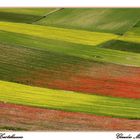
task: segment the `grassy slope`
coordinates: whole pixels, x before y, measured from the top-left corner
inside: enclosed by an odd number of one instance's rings
[[[53,26],[66,28],[83,29],[93,31],[109,32],[121,34],[125,32],[135,24],[140,18],[140,9],[113,9],[105,8],[99,9],[101,8],[95,9],[97,8],[92,9],[88,8],[89,9],[81,8],[76,9],[68,8],[67,9],[63,9],[50,15],[43,19],[37,22],[37,24],[48,25]]]
[[[0,41],[3,45],[5,43],[9,45],[13,45],[24,46],[30,48],[37,49],[45,51],[53,52],[61,54],[66,55],[83,58],[84,59],[99,61],[103,62],[107,62],[125,65],[140,66],[139,60],[140,62],[140,56],[139,54],[124,52],[115,50],[99,48],[94,47],[86,45],[82,45],[80,44],[83,40],[80,41],[78,40],[75,41],[80,43],[78,44],[76,44],[65,42],[65,38],[64,37],[62,41],[54,40],[50,40],[36,37],[35,38],[33,33],[36,30],[32,30],[34,31],[28,33],[34,36],[32,36],[31,36],[13,33],[0,31],[0,35],[1,35]],[[74,36],[73,37],[75,40]]]
[[[21,33],[27,35],[31,35],[33,36],[45,38],[59,40],[66,41],[79,44],[92,45],[97,45],[101,43],[118,37],[117,35],[106,33],[91,32],[87,31],[77,30],[67,29],[51,27],[47,26],[33,25],[27,24],[23,24],[7,22],[0,22],[0,30],[13,32],[17,33]]]
[[[133,28],[127,32],[120,38],[118,39],[130,42],[139,43],[140,43],[140,27],[135,27]]]
[[[45,69],[46,70],[52,70],[57,71],[61,70],[66,67],[66,68],[75,66],[75,71],[79,71],[78,70],[76,67],[77,66],[79,65],[88,66],[88,60],[72,56],[68,56],[64,53],[54,52],[46,48],[47,49],[41,50],[38,46],[40,42],[37,42],[33,43],[36,38],[32,38],[32,40],[30,37],[22,38],[25,37],[21,35],[21,38],[16,38],[18,37],[14,34],[11,35],[15,38],[10,38],[7,33],[6,36],[2,35],[2,37],[8,37],[9,41],[9,44],[11,43],[12,45],[2,45],[3,44],[0,45],[2,52],[1,50],[0,57],[0,65],[2,66],[0,69],[0,75],[1,79],[7,80],[11,80],[10,81],[17,79],[16,78],[21,76],[22,78],[24,75],[24,73],[27,77],[28,73],[31,77],[31,73],[34,71],[39,70],[37,71]],[[51,48],[51,47],[55,49],[56,43],[59,48],[62,44],[61,42],[57,42],[53,43],[53,41],[47,40],[46,41],[41,43],[46,46],[46,45]],[[63,43],[64,46],[65,45],[70,45],[67,43]],[[15,44],[12,44],[14,42]],[[32,44],[31,46],[29,45]],[[32,47],[37,47],[35,48]],[[22,43],[21,41],[22,39]],[[30,43],[29,41],[30,39]]]
[[[116,40],[111,40],[99,45],[99,47],[104,48],[112,49],[115,50],[119,50],[129,52],[140,53],[140,27],[137,25],[127,31],[123,36],[118,37],[118,39]]]
[[[40,15],[38,16],[51,12],[53,10],[55,10],[55,8],[0,8],[0,12],[12,13],[11,14],[12,16],[13,13],[17,14],[17,13],[21,14],[32,15]]]
[[[50,9],[46,8],[0,8],[0,21],[7,21],[16,22],[31,23],[37,20],[38,19],[39,19],[43,16],[52,11],[56,9],[54,8],[48,8]]]
[[[134,27],[140,27],[140,20],[139,20]]]
[[[89,95],[78,93],[66,91],[47,89],[22,85],[20,84],[12,83],[8,82],[0,81],[0,90],[1,88],[0,95],[0,101],[25,105],[27,105],[46,108],[63,110],[67,111],[78,112],[82,112],[92,114],[94,114],[118,117],[138,119],[140,118],[140,101],[138,100],[127,99],[119,98],[103,97],[101,96]]]

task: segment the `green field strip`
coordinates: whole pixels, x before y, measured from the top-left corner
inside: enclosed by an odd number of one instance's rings
[[[137,24],[133,27],[140,27],[140,19],[138,23],[137,21]]]
[[[140,43],[140,27],[135,27],[133,28],[127,32],[121,37],[119,37],[119,40],[130,42]]]
[[[106,42],[100,45],[99,46],[99,47],[104,48],[116,50],[119,50],[129,52],[140,53],[140,43],[129,42],[118,40],[112,40],[107,42]]]
[[[136,8],[135,9],[127,8],[76,8],[65,8],[63,9],[50,15],[36,23],[36,24],[47,25],[57,27],[79,29],[93,31],[106,32],[108,32],[120,34],[126,33],[125,32],[136,24],[140,18],[140,9]]]
[[[0,101],[10,103],[26,105],[38,107],[40,107],[52,109],[62,110],[74,112],[82,112],[92,114],[102,115],[109,116],[127,118],[136,119],[140,119],[140,100],[129,99],[119,98],[115,98],[102,96],[92,95],[88,95],[80,93],[73,92],[60,90],[57,90],[42,88],[27,86],[10,82],[0,81]]]
[[[135,26],[131,28],[122,36],[120,36],[115,40],[111,40],[99,45],[98,46],[98,47],[110,49],[119,50],[129,52],[140,53],[140,27],[135,27]]]
[[[45,38],[59,40],[66,41],[74,43],[82,44],[87,45],[97,45],[104,42],[117,38],[118,36],[113,34],[107,33],[102,33],[86,31],[79,30],[67,29],[52,27],[46,26],[34,25],[19,23],[4,22],[0,22],[0,30],[5,31],[13,32],[15,33],[19,33],[27,35],[31,35],[33,36]]]
[[[49,52],[56,54],[54,55],[55,57],[58,53],[58,57],[60,57],[60,55],[64,55],[66,59],[66,57],[75,57],[70,61],[74,61],[74,59],[85,59],[81,61],[86,61],[86,60],[90,61],[94,61],[112,63],[124,65],[135,66],[139,67],[140,65],[140,54],[137,53],[125,52],[117,50],[107,49],[85,45],[71,43],[69,42],[54,40],[41,38],[27,35],[14,33],[10,32],[0,31],[0,43],[3,44],[1,47],[5,53],[9,54],[9,50],[6,50],[6,47],[3,46],[4,44],[10,46],[8,47],[10,50],[15,48],[17,50],[19,47],[19,50],[23,48],[23,50],[26,50],[26,53],[30,55],[25,55],[26,57],[29,56],[33,57],[40,58],[41,55],[43,55],[43,58],[39,60],[38,61],[34,59],[34,60],[38,62],[38,65],[42,60],[45,64],[44,60],[48,60],[46,63],[46,65],[53,63],[53,59],[54,60],[49,54],[49,56],[51,59],[47,59],[47,54],[51,53]],[[30,61],[29,60],[27,57],[26,62]],[[32,55],[32,51],[34,52],[35,51],[34,55]],[[44,55],[46,55],[46,59],[44,59]],[[20,51],[22,55],[22,52],[25,53],[23,52],[25,51]],[[31,52],[31,53],[28,53],[28,51]],[[13,55],[14,57],[14,53],[13,51]],[[8,55],[7,58],[9,58],[10,59]],[[33,59],[31,58],[30,58],[31,60]],[[31,49],[30,51],[28,50]],[[38,54],[37,56],[35,55]],[[10,48],[11,45],[11,49]]]
[[[35,21],[48,13],[49,13],[54,10],[56,9],[54,8],[0,8],[0,21],[6,21],[26,23],[31,23]]]
[[[57,8],[0,8],[0,12],[5,12],[9,13],[13,14],[11,13],[16,13],[30,15],[39,15],[39,16],[50,12],[55,9]]]

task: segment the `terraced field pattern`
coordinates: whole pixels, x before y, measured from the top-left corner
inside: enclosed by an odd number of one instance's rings
[[[127,130],[140,130],[140,9],[119,8],[115,9],[111,8],[28,8],[1,8],[0,11],[0,130],[11,131],[98,131]]]

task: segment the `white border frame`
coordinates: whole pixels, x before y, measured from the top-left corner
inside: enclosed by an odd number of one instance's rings
[[[0,0],[0,7],[88,7],[86,8],[95,7],[130,7],[128,8],[133,7],[138,7],[139,9],[140,5],[140,0]]]
[[[49,8],[54,7],[62,7],[71,8],[69,7],[78,8],[83,8],[81,7],[90,8],[117,8],[115,7],[124,8],[140,8],[140,0],[95,0],[97,1],[93,0],[0,0],[0,8],[11,7],[19,7],[17,8],[26,7],[49,7]],[[119,132],[96,132],[92,131],[94,132],[0,132],[1,133],[6,133],[6,135],[9,135],[16,134],[16,136],[21,136],[25,137],[21,140],[63,140],[68,140],[116,140],[116,134]],[[138,132],[122,132],[127,135],[130,134],[134,135],[134,136],[138,134]]]

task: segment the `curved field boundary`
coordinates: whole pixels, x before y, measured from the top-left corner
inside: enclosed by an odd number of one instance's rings
[[[106,97],[93,95],[89,95],[73,92],[57,90],[47,89],[35,87],[27,86],[19,84],[8,82],[0,81],[0,101],[4,102],[11,103],[26,105],[39,107],[52,109],[68,111],[73,112],[82,112],[90,114],[94,114],[108,116],[118,117],[136,119],[140,119],[140,100],[127,99],[119,98]]]

